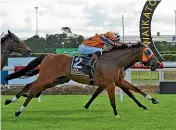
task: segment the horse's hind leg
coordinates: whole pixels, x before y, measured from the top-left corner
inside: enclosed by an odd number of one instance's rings
[[[51,77],[50,79],[44,78],[39,77],[34,83],[29,86],[31,90],[26,100],[22,106],[20,107],[19,112],[18,110],[15,114],[15,116],[19,116],[24,109],[26,108],[28,104],[31,100],[33,98],[38,94],[44,90],[50,87],[50,85],[51,85],[52,88],[52,85],[51,84],[54,83],[55,80],[56,82],[57,78]]]
[[[27,98],[24,103],[20,108],[19,111],[15,112],[15,116],[19,116],[21,113],[22,112],[23,112],[33,97],[36,95],[35,90],[34,88],[33,90],[31,90]]]
[[[39,81],[38,83],[36,82],[32,84],[29,86],[31,89],[31,90],[27,98],[24,103],[16,113],[15,111],[15,116],[19,116],[21,113],[22,112],[23,112],[31,100],[33,98],[38,94],[44,90],[45,89],[49,88],[49,87],[52,82],[48,82],[47,81],[43,82],[39,84]]]
[[[19,98],[25,93],[29,91],[30,87],[30,85],[33,83],[29,83],[31,84],[28,84],[17,94],[11,99],[9,100],[8,98],[5,102],[5,105],[7,105],[13,102],[14,102]]]
[[[130,90],[125,88],[120,88],[131,98],[137,105],[145,110],[149,110],[148,109],[147,107],[143,105],[138,101]]]
[[[49,87],[49,88],[53,87],[57,85],[66,83],[70,81],[70,78],[63,76],[61,77],[59,77],[55,82],[54,80],[54,84],[53,82]],[[37,98],[41,95],[42,91],[38,93],[37,93],[35,97],[33,98]],[[27,94],[23,94],[24,97],[28,97],[28,95]]]
[[[119,87],[123,88],[127,88],[132,90],[136,92],[141,94],[142,95],[146,98],[152,101],[153,104],[158,104],[159,102],[151,96],[147,94],[141,90],[137,87],[130,83],[124,79],[121,79],[119,83],[118,84]]]
[[[39,97],[42,93],[42,91],[37,94],[36,95],[34,98],[39,98]],[[28,97],[28,95],[29,94],[25,93],[21,96],[26,97]]]
[[[90,105],[93,101],[105,88],[106,87],[101,87],[99,86],[92,96],[91,98],[84,107],[87,109],[88,109]]]

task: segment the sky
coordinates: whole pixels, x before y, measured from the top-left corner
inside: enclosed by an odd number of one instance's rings
[[[146,0],[0,0],[0,19],[1,33],[3,32],[7,33],[7,30],[9,30],[15,34],[20,37],[31,37],[36,34],[36,17],[35,6],[39,7],[38,12],[38,21],[39,35],[44,37],[48,34],[52,34],[61,33],[61,28],[66,26],[71,28],[72,32],[78,34],[85,36],[90,36],[96,33],[103,33],[107,31],[120,32],[118,33],[122,34],[122,15],[124,15],[125,35],[139,35],[139,23],[141,12]],[[162,0],[161,2],[155,11],[152,21],[152,35],[156,35],[158,31],[162,35],[174,35],[175,29],[175,15],[174,10],[176,10],[176,0]]]

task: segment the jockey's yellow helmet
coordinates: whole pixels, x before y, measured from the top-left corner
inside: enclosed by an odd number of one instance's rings
[[[105,35],[106,38],[113,40],[116,38],[115,34],[112,32],[106,32]]]

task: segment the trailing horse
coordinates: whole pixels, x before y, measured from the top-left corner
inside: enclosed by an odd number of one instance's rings
[[[15,35],[8,30],[8,34],[1,38],[1,71],[5,65],[6,62],[9,56],[12,52],[17,52],[24,55],[25,56],[31,55],[30,54],[31,50],[26,46],[24,42],[23,42]]]
[[[138,44],[129,48],[115,49],[109,52],[104,53],[98,60],[95,65],[94,80],[95,85],[102,89],[106,88],[107,89],[111,105],[115,116],[119,116],[116,108],[115,97],[115,85],[123,89],[129,90],[129,89],[141,94],[148,99],[152,101],[152,103],[157,104],[158,102],[154,98],[140,90],[140,89],[130,83],[124,79],[124,67],[128,68],[138,61],[140,61],[149,67],[153,71],[158,67],[160,63],[153,53],[149,48],[142,44]],[[63,54],[50,54],[45,57],[42,61],[40,65],[40,69],[38,78],[33,82],[28,84],[15,96],[11,100],[7,99],[4,104],[6,105],[15,101],[19,98],[25,93],[29,91],[29,94],[23,105],[21,107],[15,114],[15,116],[19,116],[22,111],[26,108],[28,104],[31,100],[33,98],[39,93],[48,88],[50,88],[58,84],[59,80],[65,77],[84,84],[89,84],[89,77],[86,75],[81,75],[79,69],[84,68],[80,63],[85,58],[79,57],[73,57]],[[76,71],[78,71],[77,75],[75,75]],[[86,72],[82,71],[84,73],[86,74]]]

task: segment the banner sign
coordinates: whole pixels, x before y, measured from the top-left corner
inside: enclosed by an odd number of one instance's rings
[[[56,50],[56,54],[67,54],[73,56],[77,56],[78,54],[77,50],[79,49],[77,48],[57,48]]]
[[[150,47],[154,53],[157,57],[160,62],[164,61],[163,60],[163,58],[159,53],[154,44],[152,40],[151,33],[151,22],[153,14],[156,8],[161,1],[162,0],[147,0],[143,8],[140,19],[140,36],[141,42]]]

